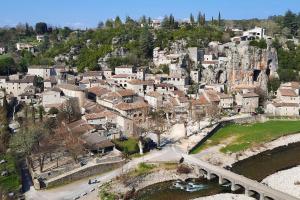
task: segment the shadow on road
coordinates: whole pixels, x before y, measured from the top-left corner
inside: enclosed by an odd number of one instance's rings
[[[25,161],[23,161],[21,167],[22,165],[21,169],[22,185],[22,192],[24,193],[28,191],[29,191],[30,188],[33,184],[31,176],[29,172],[28,166],[27,165]]]

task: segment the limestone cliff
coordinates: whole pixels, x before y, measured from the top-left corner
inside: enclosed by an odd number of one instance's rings
[[[276,50],[268,45],[268,49],[260,49],[256,47],[249,46],[249,42],[242,42],[239,44],[233,43],[229,43],[210,49],[211,53],[221,55],[228,58],[221,61],[219,61],[219,65],[215,66],[211,66],[207,68],[202,70],[202,81],[208,83],[227,83],[228,89],[232,91],[237,88],[246,87],[260,87],[263,91],[267,91],[267,83],[269,78],[277,76],[278,61],[277,54]]]

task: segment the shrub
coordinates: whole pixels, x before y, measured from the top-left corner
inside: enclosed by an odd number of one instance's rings
[[[187,167],[189,166],[183,165],[179,165],[177,169],[177,172],[181,174],[189,174],[191,172],[191,168]]]
[[[47,112],[52,115],[60,113],[59,112],[59,110],[57,108],[53,107],[51,108],[49,108],[51,109]]]

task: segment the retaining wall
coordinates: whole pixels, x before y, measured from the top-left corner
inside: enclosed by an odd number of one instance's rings
[[[80,179],[85,178],[99,174],[101,174],[112,170],[122,166],[125,162],[125,160],[121,160],[121,161],[110,162],[91,165],[87,165],[67,173],[57,177],[45,181],[44,183],[45,187],[52,187],[64,184],[75,181]]]

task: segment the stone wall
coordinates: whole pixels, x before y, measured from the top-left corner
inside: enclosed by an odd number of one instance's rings
[[[107,172],[115,169],[122,166],[125,161],[126,160],[120,160],[122,161],[109,162],[97,164],[89,165],[87,165],[72,171],[62,175],[49,180],[46,180],[44,184],[46,188],[48,187],[52,187],[64,184],[78,180],[84,178]]]

